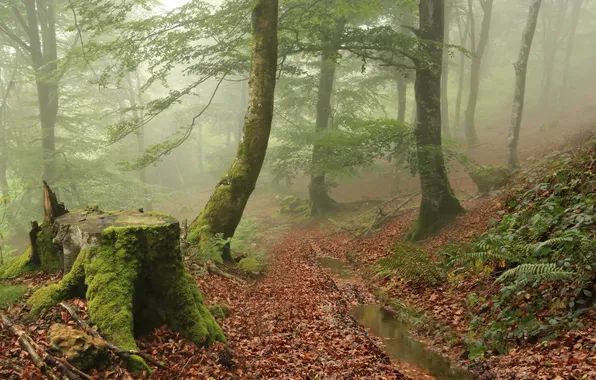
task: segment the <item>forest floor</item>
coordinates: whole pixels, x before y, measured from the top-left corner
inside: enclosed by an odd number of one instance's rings
[[[398,303],[423,313],[426,323],[409,332],[413,337],[427,346],[429,352],[436,352],[484,379],[596,379],[596,314],[592,311],[583,316],[583,328],[566,332],[548,343],[525,343],[503,355],[486,360],[469,361],[465,341],[469,331],[470,309],[465,297],[472,291],[482,293],[487,298],[497,290],[486,277],[470,275],[461,280],[434,287],[418,287],[399,282],[388,289],[387,282],[372,275],[371,266],[392,252],[392,246],[409,231],[416,217],[416,197],[405,205],[399,197],[383,204],[383,208],[399,204],[403,209],[371,236],[356,239],[354,230],[344,227],[367,212],[372,213],[380,207],[379,203],[361,202],[349,212],[337,216],[335,223],[327,219],[312,220],[307,223],[271,217],[277,201],[271,197],[260,197],[252,203],[252,216],[258,219],[260,232],[254,242],[267,252],[267,267],[263,275],[253,276],[227,268],[240,278],[232,279],[212,274],[195,278],[209,305],[228,304],[232,314],[220,322],[229,344],[217,344],[209,348],[197,348],[164,326],[138,341],[140,349],[164,363],[167,369],[152,367],[154,379],[254,379],[258,378],[305,379],[361,378],[366,379],[440,379],[418,365],[390,358],[384,341],[360,325],[352,314],[357,305],[381,304],[391,309]],[[469,242],[487,230],[490,223],[504,206],[500,194],[470,197],[463,203],[468,211],[453,224],[421,244],[430,253],[453,242]],[[0,378],[38,379],[44,377],[20,348],[15,337],[5,329],[0,329]],[[25,323],[23,327],[41,347],[48,347],[47,332],[52,323],[59,322],[76,325],[57,305],[33,323]],[[112,358],[110,367],[89,374],[95,379],[124,379],[130,376],[118,358]],[[320,257],[334,257],[355,273],[349,278],[343,278],[322,267]],[[31,275],[10,281],[32,287],[58,280],[60,276]],[[8,308],[9,316],[19,324],[27,314],[27,309],[21,301]],[[86,300],[76,299],[69,302],[83,317],[87,317]]]

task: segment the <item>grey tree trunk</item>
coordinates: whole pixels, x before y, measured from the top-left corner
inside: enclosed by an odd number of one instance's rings
[[[320,63],[320,74],[317,94],[316,117],[316,133],[324,133],[329,127],[329,119],[331,115],[331,100],[335,76],[337,53],[339,48],[340,40],[345,24],[345,20],[337,20],[330,38],[325,38],[322,42],[322,51]],[[309,186],[309,215],[313,216],[324,214],[336,208],[337,204],[328,194],[328,187],[326,181],[326,174],[324,169],[320,168],[320,163],[329,153],[324,147],[314,144],[311,167],[311,178]]]
[[[418,169],[420,177],[422,199],[416,229],[409,235],[412,240],[420,240],[439,229],[459,214],[465,211],[453,193],[447,175],[442,148],[441,125],[441,79],[442,49],[440,44],[443,39],[444,27],[444,0],[420,0],[419,7],[420,22],[419,36],[422,41],[430,41],[430,43],[422,43],[421,47],[426,55],[432,59],[432,65],[423,65],[417,61],[416,79],[415,86],[417,109],[417,117],[415,129],[415,136],[417,149]]]
[[[8,148],[7,121],[9,100],[15,88],[16,72],[17,72],[15,64],[15,69],[10,75],[6,77],[7,80],[2,89],[0,105],[0,198],[2,198],[1,204],[7,204],[10,193],[8,179],[8,159],[9,161]],[[2,68],[0,68],[0,75],[2,72]]]
[[[543,36],[544,68],[542,82],[542,91],[541,104],[544,117],[549,118],[553,116],[551,109],[551,89],[556,58],[561,42],[561,32],[565,17],[568,1],[556,1],[556,10],[554,6],[555,1],[547,0],[542,13],[543,27]]]
[[[406,109],[407,101],[407,83],[406,79],[402,73],[398,71],[397,76],[397,85],[398,105],[397,120],[401,122],[405,122]]]
[[[203,128],[202,124],[198,124],[197,127],[197,155],[198,171],[198,175],[202,177],[205,173],[205,171],[203,159]]]
[[[444,41],[442,65],[441,88],[441,102],[442,124],[443,135],[449,139],[451,136],[449,114],[448,89],[449,77],[449,54],[447,46],[450,42],[450,26],[454,5],[453,0],[446,0],[444,34]]]
[[[244,133],[232,165],[219,182],[203,211],[189,227],[188,242],[205,247],[215,235],[221,233],[225,239],[233,237],[249,198],[256,185],[266,154],[271,128],[273,112],[277,64],[277,48],[278,0],[255,0],[252,9],[252,36],[248,107],[244,121]],[[232,263],[233,259],[229,245],[225,245],[222,256],[225,261]]]
[[[524,105],[527,67],[530,52],[533,39],[535,32],[538,16],[542,2],[541,0],[534,0],[529,9],[526,26],[522,34],[520,49],[518,59],[514,66],[516,78],[510,129],[507,143],[508,155],[508,165],[510,170],[517,170],[519,166],[519,162],[517,153],[517,149],[522,118]]]
[[[568,85],[568,78],[571,60],[575,39],[576,31],[583,0],[575,0],[573,3],[573,7],[571,13],[570,29],[568,39],[565,48],[565,58],[562,76],[562,80],[560,93],[559,110],[560,114],[564,113],[566,100],[565,98]]]
[[[248,91],[248,82],[243,80],[240,84],[240,100],[242,109],[246,108],[247,103]],[[244,118],[244,113],[238,112],[238,127],[236,137],[236,142],[239,144],[241,140],[243,132]]]
[[[461,116],[461,107],[465,77],[465,66],[466,57],[464,53],[460,53],[458,82],[458,90],[456,98],[455,113],[455,120],[453,130],[453,135],[456,137],[460,126]],[[467,42],[469,33],[469,21],[462,24],[461,20],[458,16],[458,26],[460,41],[460,45],[465,48],[467,46]]]
[[[467,142],[469,146],[474,146],[478,144],[478,139],[475,124],[475,116],[480,84],[480,77],[482,58],[488,42],[492,14],[493,0],[479,0],[483,10],[483,17],[480,35],[477,46],[475,43],[475,25],[473,11],[473,5],[472,0],[468,0],[471,17],[470,21],[472,41],[472,61],[470,73],[470,87],[467,107],[465,114],[465,131]]]

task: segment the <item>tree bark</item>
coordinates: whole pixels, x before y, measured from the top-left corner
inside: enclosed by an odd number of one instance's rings
[[[509,133],[507,144],[508,154],[508,165],[510,170],[517,170],[519,165],[517,153],[517,148],[524,104],[527,68],[529,56],[535,32],[538,16],[542,1],[540,0],[534,0],[529,9],[526,26],[522,34],[520,49],[518,59],[514,66],[516,75],[516,79],[512,111],[511,123]]]
[[[203,126],[204,125],[201,124],[197,125],[197,152],[196,150],[197,155],[198,171],[198,175],[202,177],[205,173],[204,163],[203,158]]]
[[[467,107],[465,113],[465,131],[467,142],[469,146],[474,146],[478,144],[478,139],[475,124],[475,116],[480,84],[480,76],[482,59],[488,41],[492,14],[493,0],[479,0],[483,9],[483,17],[480,35],[477,46],[475,43],[475,37],[472,38],[472,61],[470,73],[470,88]],[[475,32],[473,9],[472,0],[468,0],[471,16],[470,22],[471,28],[471,35],[474,36]]]
[[[461,118],[461,104],[462,98],[465,79],[465,66],[466,56],[464,53],[460,53],[458,82],[458,90],[456,98],[455,113],[455,120],[453,128],[453,135],[456,136],[459,129]],[[462,22],[458,16],[458,26],[460,41],[461,46],[465,48],[467,44],[469,29],[469,21],[464,23],[462,26]]]
[[[0,204],[8,204],[8,200],[10,193],[8,179],[8,145],[7,126],[8,104],[9,99],[15,87],[16,66],[11,76],[7,78],[8,81],[2,92],[2,99],[0,103],[0,197],[1,199]],[[2,68],[0,68],[0,73],[2,72]]]
[[[407,103],[407,83],[406,79],[402,73],[398,71],[397,76],[397,85],[398,105],[397,120],[401,122],[405,122],[406,107]]]
[[[542,82],[542,93],[541,102],[543,113],[546,122],[554,114],[551,111],[551,91],[553,75],[556,58],[561,42],[561,31],[565,17],[567,5],[568,1],[557,1],[557,10],[553,13],[553,4],[549,1],[547,1],[542,12],[544,33],[543,34],[544,68]]]
[[[449,139],[451,136],[449,114],[448,90],[449,76],[449,53],[447,45],[450,43],[450,25],[452,17],[453,5],[454,5],[452,0],[446,0],[445,10],[444,39],[442,65],[441,88],[441,103],[442,125],[443,135]]]
[[[322,51],[320,63],[320,72],[318,89],[317,94],[316,117],[316,134],[324,133],[329,128],[329,120],[331,113],[331,100],[335,76],[337,55],[341,37],[345,24],[345,20],[341,19],[336,21],[333,29],[324,34],[322,44]],[[325,170],[320,167],[320,163],[330,153],[322,146],[315,144],[313,151],[311,167],[311,179],[309,187],[309,215],[313,216],[322,215],[336,208],[338,204],[329,196]]]
[[[422,197],[417,225],[410,235],[411,240],[421,240],[438,229],[464,211],[452,190],[448,179],[442,150],[441,125],[441,77],[442,49],[439,42],[443,41],[444,5],[444,0],[421,0],[419,4],[420,25],[419,32],[420,39],[430,43],[423,43],[421,47],[426,55],[432,59],[431,64],[417,62],[415,89],[416,93],[417,115],[415,134]]]
[[[565,109],[566,98],[565,98],[568,85],[568,80],[571,58],[573,50],[577,26],[582,5],[583,0],[575,0],[573,3],[573,7],[571,12],[570,29],[568,39],[565,48],[565,58],[562,76],[562,80],[560,93],[559,110],[560,114],[564,113]]]
[[[255,187],[266,153],[272,123],[277,63],[277,45],[278,0],[255,0],[252,10],[252,30],[251,65],[249,77],[249,94],[248,107],[244,121],[244,133],[231,167],[224,175],[218,184],[203,211],[191,225],[188,237],[190,243],[205,247],[215,234],[221,233],[225,239],[232,237],[239,223],[248,200]],[[222,257],[226,262],[234,262],[228,245],[226,245]]]

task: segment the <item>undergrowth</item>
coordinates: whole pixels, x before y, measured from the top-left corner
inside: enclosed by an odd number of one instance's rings
[[[596,278],[596,244],[594,226],[596,221],[594,213],[596,182],[596,150],[592,147],[559,155],[547,161],[541,170],[524,174],[525,181],[510,191],[504,201],[504,209],[500,212],[502,217],[488,232],[479,237],[471,247],[445,250],[447,261],[456,272],[463,266],[468,269],[484,268],[484,274],[493,278],[500,291],[493,297],[471,293],[466,300],[471,313],[471,332],[467,338],[471,356],[481,357],[505,353],[515,343],[527,342],[532,343],[553,338],[561,331],[582,326],[581,319],[582,314],[594,307],[593,289]]]
[[[8,306],[19,300],[22,295],[27,291],[27,287],[22,285],[6,285],[0,284],[0,309]]]

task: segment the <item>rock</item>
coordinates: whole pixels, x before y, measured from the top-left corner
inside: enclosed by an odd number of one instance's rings
[[[487,165],[485,166],[480,166],[468,171],[469,176],[477,186],[480,193],[485,193],[498,188],[506,184],[509,180],[511,176],[511,172],[506,167],[502,166]]]
[[[294,195],[290,195],[292,196],[287,196],[283,198],[280,202],[280,214],[295,214],[306,213],[309,205],[307,200],[298,197]]]
[[[54,349],[61,352],[67,359],[70,363],[83,370],[95,367],[101,367],[108,360],[108,354],[106,346],[106,342],[98,338],[92,337],[81,331],[62,324],[55,324],[50,327],[49,332],[50,345]]]

